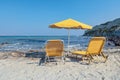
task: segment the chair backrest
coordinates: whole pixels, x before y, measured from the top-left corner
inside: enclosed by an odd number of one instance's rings
[[[105,37],[93,37],[90,41],[88,46],[87,51],[89,54],[100,54],[102,50],[102,49],[104,46],[106,40]]]
[[[46,52],[46,56],[62,56],[64,48],[64,44],[62,40],[48,40],[45,47]]]

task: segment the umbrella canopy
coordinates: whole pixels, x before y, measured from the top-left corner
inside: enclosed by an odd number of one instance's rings
[[[55,23],[49,26],[52,28],[59,28],[72,29],[92,29],[92,27],[83,23],[77,21],[72,19],[66,19],[68,20],[63,20],[63,21]]]
[[[66,19],[68,20],[63,20],[63,21],[52,24],[48,27],[53,28],[63,28],[68,29],[68,54],[69,52],[69,46],[70,34],[69,30],[72,29],[92,29],[92,27],[83,23],[77,21],[72,19]]]

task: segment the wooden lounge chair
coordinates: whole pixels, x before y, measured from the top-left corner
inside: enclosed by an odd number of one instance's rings
[[[102,51],[102,49],[104,46],[106,40],[105,37],[93,37],[90,41],[88,47],[86,51],[73,51],[72,54],[81,55],[82,57],[82,59],[83,61],[86,56],[87,60],[89,60],[89,64],[92,60],[93,58],[93,56],[100,55],[104,57],[105,59],[105,63],[106,61],[108,56],[105,56]]]
[[[45,60],[45,64],[48,60],[49,63],[50,61],[51,56],[52,58],[55,57],[53,58],[57,57],[61,57],[61,58],[64,63],[64,57],[63,53],[64,49],[64,44],[62,40],[48,40],[45,47],[46,55]]]

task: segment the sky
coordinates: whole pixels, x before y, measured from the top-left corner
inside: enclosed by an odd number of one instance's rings
[[[120,0],[0,0],[0,36],[7,35],[47,35],[67,35],[67,30],[65,29],[54,29],[49,28],[49,25],[66,19],[71,18],[86,24],[93,26],[97,25],[113,20],[117,18],[120,18]],[[83,34],[85,30],[84,30],[78,29],[80,30],[71,30],[70,33],[72,35],[81,35]]]

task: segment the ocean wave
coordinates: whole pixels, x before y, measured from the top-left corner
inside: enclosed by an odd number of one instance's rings
[[[47,40],[41,40],[29,39],[17,39],[17,41],[21,41],[24,42],[22,41],[27,42],[45,42]]]

